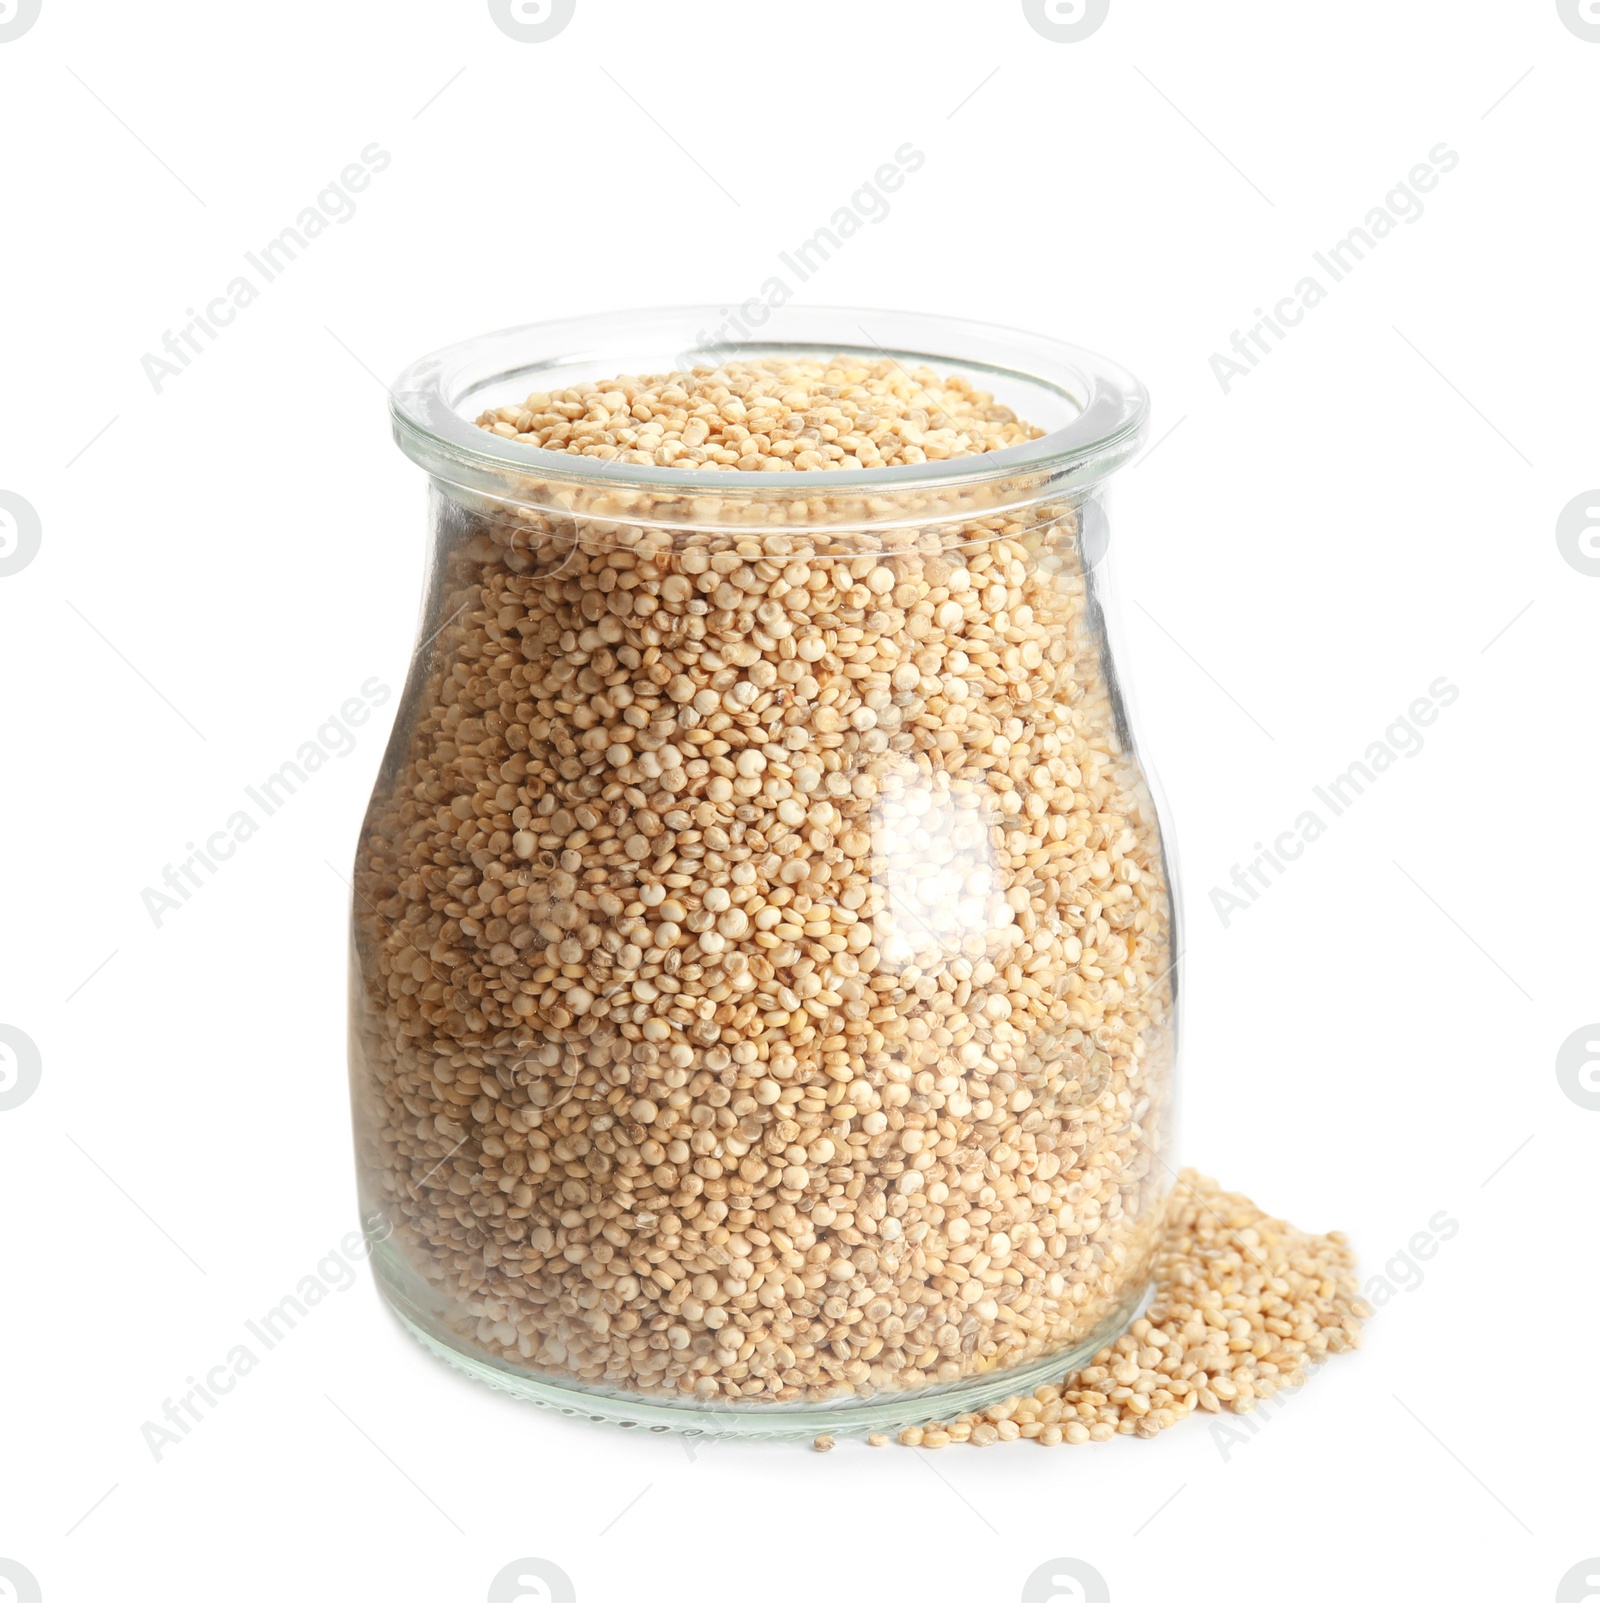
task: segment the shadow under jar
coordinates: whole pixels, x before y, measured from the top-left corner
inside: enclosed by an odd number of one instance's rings
[[[706,307],[532,325],[427,357],[399,380],[391,401],[397,443],[430,474],[434,549],[417,650],[355,859],[351,1071],[358,1174],[379,1284],[412,1333],[448,1361],[512,1393],[589,1418],[659,1428],[778,1437],[893,1426],[988,1403],[1057,1375],[1116,1335],[1143,1297],[1168,1190],[1176,977],[1174,898],[1152,794],[1134,751],[1106,630],[1104,482],[1140,441],[1148,402],[1136,379],[1086,352],[1007,329],[879,312],[786,307],[750,339],[705,345]],[[518,418],[528,396],[592,391],[568,412],[638,423],[617,376],[751,365],[796,366],[789,403],[817,417],[878,387],[965,383],[998,419],[1026,419],[1002,448],[880,467],[744,471],[543,449],[473,420]],[[936,451],[942,437],[924,405],[910,427]]]

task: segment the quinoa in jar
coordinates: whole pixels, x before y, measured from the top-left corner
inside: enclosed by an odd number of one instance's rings
[[[384,1220],[374,1259],[385,1294],[422,1341],[469,1371],[531,1399],[626,1422],[810,1437],[824,1422],[898,1424],[995,1399],[1116,1336],[1144,1292],[1163,1214],[1175,1027],[1174,910],[1156,811],[1132,744],[1104,617],[1104,479],[1137,445],[1147,407],[1141,386],[1111,365],[1050,341],[944,320],[795,308],[746,347],[693,352],[694,308],[519,329],[429,357],[396,386],[396,439],[431,474],[435,553],[411,676],[359,844],[355,870],[351,1074],[362,1201]]]

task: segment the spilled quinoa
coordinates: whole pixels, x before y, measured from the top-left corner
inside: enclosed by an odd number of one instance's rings
[[[1195,1411],[1246,1413],[1284,1388],[1302,1386],[1312,1366],[1359,1345],[1360,1326],[1372,1310],[1358,1295],[1354,1258],[1342,1234],[1311,1235],[1266,1214],[1244,1196],[1221,1191],[1215,1182],[1187,1169],[1180,1175],[1155,1262],[1153,1299],[1145,1315],[1083,1367],[1054,1384],[946,1422],[905,1428],[897,1437],[903,1445],[937,1448],[959,1441],[984,1446],[1001,1440],[1030,1439],[1045,1445],[1109,1440],[1116,1435],[1154,1436]]]

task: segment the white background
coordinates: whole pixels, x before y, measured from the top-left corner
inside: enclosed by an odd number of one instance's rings
[[[1600,1015],[1595,979],[1594,650],[1600,582],[1561,557],[1558,513],[1600,482],[1595,206],[1600,48],[1564,26],[1556,5],[1121,1],[1086,42],[1048,42],[1013,0],[756,6],[731,0],[587,0],[552,42],[515,43],[482,4],[131,6],[47,0],[34,27],[0,48],[1,484],[39,512],[40,554],[0,583],[4,763],[0,1018],[38,1043],[40,1087],[0,1117],[0,1555],[30,1570],[44,1599],[481,1599],[504,1564],[531,1555],[563,1569],[578,1599],[865,1596],[1010,1600],[1053,1557],[1092,1564],[1116,1599],[1554,1598],[1564,1573],[1600,1547],[1592,1482],[1596,1114],[1561,1093],[1554,1066],[1561,1041]],[[395,701],[159,929],[140,896],[370,678],[402,685],[425,560],[424,482],[389,441],[382,383],[432,347],[519,322],[640,304],[744,299],[908,139],[927,163],[801,292],[805,300],[967,315],[1064,337],[1122,360],[1152,388],[1156,449],[1118,484],[1113,545],[1139,736],[1165,787],[1188,907],[1182,1157],[1305,1227],[1347,1229],[1369,1276],[1413,1277],[1396,1255],[1442,1209],[1460,1228],[1374,1318],[1366,1341],[1227,1456],[1198,1418],[1151,1442],[916,1452],[683,1443],[570,1423],[479,1389],[424,1355],[384,1312],[367,1276],[327,1301],[158,1463],[140,1431],[356,1225],[344,1073],[346,867]],[[1460,698],[1268,893],[1224,928],[1208,897],[1442,675]],[[140,363],[374,140],[393,161],[325,234],[158,395]],[[1460,162],[1274,352],[1225,394],[1209,363],[1443,141]]]

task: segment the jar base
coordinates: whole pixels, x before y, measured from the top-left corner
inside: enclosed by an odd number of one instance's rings
[[[594,1423],[708,1440],[797,1441],[824,1435],[858,1437],[874,1432],[888,1433],[982,1409],[1045,1384],[1053,1384],[1120,1336],[1144,1303],[1148,1287],[1144,1285],[1118,1305],[1084,1342],[1003,1370],[912,1392],[843,1397],[823,1402],[774,1402],[724,1403],[647,1397],[533,1374],[466,1348],[422,1305],[421,1286],[388,1239],[373,1244],[372,1263],[378,1286],[395,1317],[425,1349],[463,1374],[522,1401]]]

